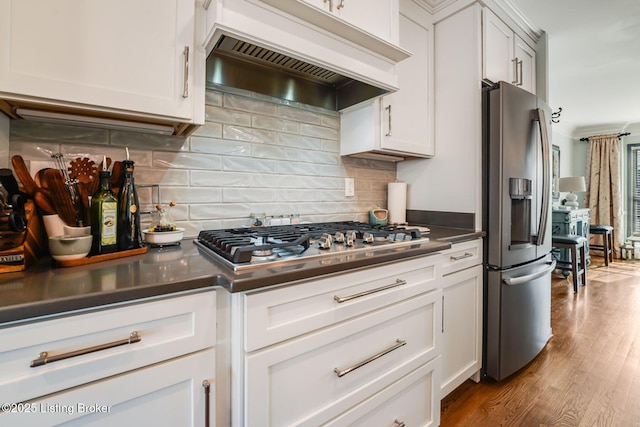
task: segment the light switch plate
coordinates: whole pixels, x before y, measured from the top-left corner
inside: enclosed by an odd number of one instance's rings
[[[350,197],[354,196],[355,194],[354,182],[354,178],[345,178],[345,196]]]

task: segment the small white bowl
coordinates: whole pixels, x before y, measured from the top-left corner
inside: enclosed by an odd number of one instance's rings
[[[78,259],[86,257],[89,253],[91,249],[93,237],[92,235],[85,235],[77,236],[64,235],[49,237],[49,250],[51,255],[55,260],[62,261],[66,261]]]
[[[77,227],[69,226],[65,224],[63,227],[64,235],[71,236],[79,236],[90,235],[91,233],[91,228],[90,226],[82,227]]]
[[[177,243],[183,239],[185,228],[176,228],[175,231],[152,232],[148,229],[142,230],[144,241],[147,243],[157,245],[163,245]]]

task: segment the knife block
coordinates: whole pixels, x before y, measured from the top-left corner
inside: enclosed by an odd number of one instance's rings
[[[22,271],[26,269],[48,252],[47,238],[41,218],[36,211],[35,206],[32,200],[25,201],[25,215],[27,222],[27,226],[24,232],[14,232],[4,231],[0,233],[0,273],[15,272]]]

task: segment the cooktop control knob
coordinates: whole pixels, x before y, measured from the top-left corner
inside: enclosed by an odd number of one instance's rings
[[[341,232],[336,232],[334,238],[335,243],[344,243],[345,241],[345,235]]]
[[[373,233],[368,232],[364,232],[366,233],[363,233],[363,239],[364,243],[373,243],[374,241],[374,237]]]
[[[319,247],[323,249],[329,249],[332,245],[332,240],[333,240],[331,235],[327,233],[324,233],[320,238],[318,242],[319,243]]]
[[[349,247],[353,246],[356,241],[356,233],[353,231],[347,231],[345,237],[345,245]]]

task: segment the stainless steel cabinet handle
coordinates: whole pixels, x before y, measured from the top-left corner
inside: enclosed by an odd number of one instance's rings
[[[406,340],[396,339],[396,344],[368,358],[350,367],[343,370],[336,368],[334,370],[338,377],[341,377],[381,357],[405,345],[406,345]]]
[[[511,83],[515,85],[518,85],[518,60],[519,59],[515,58],[513,60],[512,58],[513,70],[513,76],[515,80],[514,79]]]
[[[202,5],[205,10],[209,10],[208,9],[212,0],[204,0]]]
[[[361,297],[389,289],[403,285],[407,284],[406,280],[396,279],[397,280],[393,283],[376,288],[358,293],[343,297],[336,295],[334,296],[334,300],[338,303],[342,303],[347,301]]]
[[[210,388],[211,384],[207,379],[203,380],[202,385],[204,389],[205,399],[205,427],[209,427],[210,425]]]
[[[324,1],[324,3],[327,3],[327,1],[329,2],[329,11],[332,12],[333,12],[333,0],[325,0]]]
[[[189,95],[188,83],[189,73],[189,46],[185,46],[184,51],[184,71],[183,92],[183,98],[187,98]]]
[[[519,84],[517,85],[522,86],[523,84],[523,60],[520,60],[517,62],[519,71],[519,76],[518,81],[519,79]]]
[[[392,109],[391,105],[389,105],[384,109],[388,111],[388,133],[387,133],[384,135],[388,137],[392,135]]]
[[[340,1],[336,8],[339,10],[345,6],[344,1],[345,0],[340,0]]]
[[[551,262],[549,267],[535,273],[529,275],[511,278],[503,279],[503,282],[507,285],[513,285],[511,286],[520,285],[526,283],[543,276],[551,272],[555,269],[556,265],[556,261],[555,260]]]
[[[463,255],[455,256],[451,256],[450,259],[455,261],[471,257],[475,256],[474,255],[473,253],[466,253]]]
[[[397,427],[405,427],[405,423],[397,419],[395,419],[394,422],[395,423]]]
[[[136,343],[141,341],[141,337],[136,330],[130,333],[129,338],[116,341],[95,346],[82,349],[49,357],[48,352],[41,352],[39,358],[31,361],[30,367],[36,367],[66,359],[78,356],[100,351],[119,346]]]

